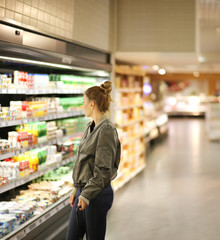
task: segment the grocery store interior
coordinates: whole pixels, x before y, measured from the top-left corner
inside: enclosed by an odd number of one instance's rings
[[[70,211],[69,197],[73,186],[72,177],[72,170],[80,140],[90,119],[84,117],[83,104],[83,95],[86,89],[95,85],[99,85],[108,79],[113,85],[110,118],[117,129],[121,143],[121,158],[117,176],[112,182],[114,193],[114,202],[107,218],[106,240],[220,240],[220,211],[219,207],[220,191],[220,163],[219,159],[220,135],[220,0],[85,0],[0,0],[0,240],[65,240]]]

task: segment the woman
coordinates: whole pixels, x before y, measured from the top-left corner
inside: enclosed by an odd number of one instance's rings
[[[113,200],[113,191],[110,184],[112,180],[116,177],[120,159],[121,150],[117,132],[114,126],[108,118],[106,113],[109,109],[111,99],[110,94],[112,88],[110,80],[99,86],[95,86],[87,89],[84,95],[84,111],[86,117],[90,117],[94,120],[89,123],[87,128],[80,142],[76,160],[73,169],[73,190],[70,196],[70,204],[72,208],[69,221],[69,225],[67,233],[66,240],[73,240],[82,239],[86,232],[88,240],[105,240],[106,224],[106,218],[108,210],[111,208]]]

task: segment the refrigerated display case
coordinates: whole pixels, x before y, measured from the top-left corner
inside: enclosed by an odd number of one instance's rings
[[[46,179],[46,181],[57,179],[53,171],[57,171],[63,166],[73,163],[78,142],[88,122],[83,116],[82,103],[82,96],[87,87],[109,79],[111,70],[110,53],[103,52],[47,36],[9,25],[0,24],[1,33],[0,38],[0,74],[1,78],[0,87],[1,110],[0,123],[1,132],[0,155],[0,191],[1,203],[0,218],[1,224],[0,233],[1,239],[57,239],[64,239],[70,211],[68,190],[61,192],[54,202],[43,201],[41,212],[36,213],[33,208],[23,209],[21,213],[16,210],[15,203],[21,201],[23,205],[27,195],[22,195],[22,199],[17,196],[27,190],[31,182]],[[68,177],[59,180],[66,182],[72,182],[70,173]],[[15,209],[13,213],[7,210],[7,203]],[[13,35],[18,29],[22,33],[18,36]],[[37,200],[32,198],[32,205],[39,210],[34,204]],[[36,44],[36,39],[43,40]]]

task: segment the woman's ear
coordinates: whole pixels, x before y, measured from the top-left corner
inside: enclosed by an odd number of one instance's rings
[[[90,107],[93,108],[94,108],[95,104],[95,102],[94,101],[90,101]]]

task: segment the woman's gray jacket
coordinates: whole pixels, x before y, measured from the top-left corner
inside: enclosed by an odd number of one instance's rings
[[[112,122],[103,115],[99,120],[92,132],[90,132],[90,127],[93,122],[89,123],[87,128],[80,142],[75,163],[73,169],[73,185],[74,187],[72,193],[76,196],[77,189],[79,188],[83,189],[79,198],[80,198],[84,201],[89,205],[90,200],[94,199],[104,187],[108,185],[115,178],[117,174],[117,170],[119,166],[121,151],[121,146],[118,137],[117,131]]]

